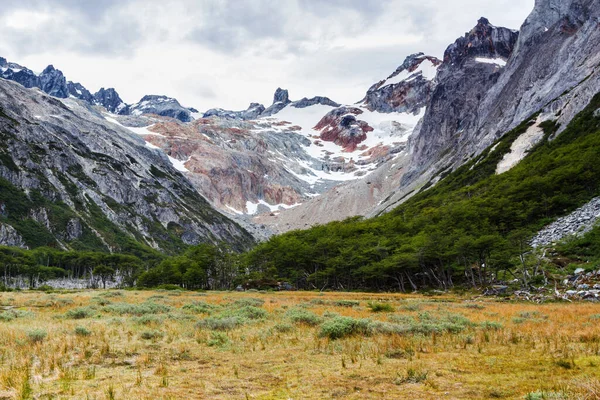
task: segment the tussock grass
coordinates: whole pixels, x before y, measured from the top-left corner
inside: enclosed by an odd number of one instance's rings
[[[472,304],[466,296],[442,295],[433,298],[415,295],[343,293],[271,292],[265,294],[229,293],[158,292],[154,291],[102,291],[46,293],[25,291],[0,293],[0,327],[0,398],[114,399],[202,398],[311,399],[334,398],[363,399],[373,398],[466,399],[495,398],[553,398],[596,399],[600,391],[600,334],[596,323],[599,313],[597,305],[585,303],[537,305],[479,300]],[[392,304],[395,312],[372,312],[368,303]],[[524,320],[514,324],[515,317]]]

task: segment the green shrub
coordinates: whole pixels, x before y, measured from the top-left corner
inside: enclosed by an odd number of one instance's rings
[[[131,315],[140,316],[148,314],[155,314],[166,313],[170,312],[172,308],[166,305],[147,302],[148,303],[137,304],[121,303],[117,303],[106,306],[104,310],[108,312],[120,315]]]
[[[92,333],[90,330],[85,327],[81,326],[77,326],[74,331],[77,336],[79,336],[86,337],[91,335]]]
[[[341,307],[347,307],[351,308],[352,307],[356,307],[360,305],[360,303],[359,301],[349,300],[339,300],[333,302],[333,305]]]
[[[209,317],[198,322],[196,326],[200,328],[219,331],[226,331],[234,329],[244,324],[244,322],[239,317],[219,318]]]
[[[89,307],[79,307],[81,308],[77,308],[69,310],[65,315],[67,318],[72,319],[81,319],[90,318],[96,315],[96,311],[93,309]]]
[[[33,343],[38,343],[43,341],[48,335],[46,330],[42,329],[35,329],[31,330],[26,333],[29,340]]]
[[[480,323],[480,326],[485,330],[501,330],[503,327],[502,323],[494,321],[484,321]]]
[[[261,299],[255,298],[244,298],[236,300],[229,306],[236,307],[245,307],[249,306],[256,307],[260,307],[264,305],[265,301]]]
[[[235,317],[239,318],[243,320],[261,320],[267,318],[268,312],[264,309],[253,306],[242,306],[244,307],[234,309],[226,310],[219,314],[219,316],[224,318],[231,317]]]
[[[224,333],[220,332],[212,332],[210,338],[207,342],[207,345],[213,347],[224,347],[230,343],[229,337]]]
[[[182,307],[182,309],[198,314],[208,314],[208,315],[212,314],[214,310],[218,309],[218,307],[214,305],[201,301],[194,301],[193,303],[187,304]]]
[[[163,323],[164,321],[164,317],[158,315],[152,314],[147,314],[149,315],[136,316],[131,319],[134,323],[147,326],[150,325],[158,325]]]
[[[311,326],[316,326],[321,322],[321,318],[317,315],[309,311],[303,309],[296,308],[288,310],[285,314],[285,318],[286,317],[292,322],[298,324],[303,324]]]
[[[145,331],[141,333],[140,337],[145,340],[150,340],[159,339],[163,337],[164,333],[160,331],[156,330],[151,330],[149,331]]]
[[[395,310],[393,306],[391,304],[387,303],[372,302],[368,302],[367,305],[369,309],[373,312],[394,312]]]
[[[288,333],[293,331],[295,329],[294,328],[291,324],[283,323],[278,323],[273,327],[275,331],[282,333]]]
[[[319,335],[322,337],[327,337],[333,340],[338,339],[356,334],[370,334],[369,320],[357,320],[350,317],[339,317],[327,321],[322,324]]]

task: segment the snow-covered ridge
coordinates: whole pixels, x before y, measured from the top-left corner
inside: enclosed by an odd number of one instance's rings
[[[397,84],[406,81],[410,81],[417,78],[417,77],[421,76],[427,80],[431,80],[434,79],[437,73],[438,66],[437,66],[430,60],[426,58],[419,65],[417,69],[411,72],[407,69],[404,70],[395,75],[394,74],[384,81],[385,82],[379,86],[384,87],[390,85]]]

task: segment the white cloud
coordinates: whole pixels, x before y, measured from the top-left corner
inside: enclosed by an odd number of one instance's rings
[[[273,91],[279,86],[289,88],[293,99],[306,96],[325,95],[341,102],[358,101],[371,84],[388,75],[410,54],[419,51],[442,57],[445,47],[474,26],[479,17],[486,16],[493,24],[518,28],[532,8],[534,0],[452,0],[442,3],[436,0],[251,0],[102,0],[91,2],[72,0],[6,0],[0,15],[0,55],[38,71],[51,63],[66,73],[68,79],[79,81],[94,92],[100,87],[115,87],[126,102],[134,102],[146,94],[164,94],[176,97],[185,105],[205,109],[213,107],[244,108],[252,101],[271,103]]]

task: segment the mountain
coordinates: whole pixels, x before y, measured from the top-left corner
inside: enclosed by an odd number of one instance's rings
[[[203,114],[203,118],[215,117],[248,120],[256,119],[262,117],[267,117],[274,116],[288,106],[298,108],[305,108],[317,105],[322,105],[334,107],[338,107],[341,105],[326,97],[320,96],[316,96],[310,99],[305,97],[297,101],[291,101],[289,98],[289,91],[279,88],[275,91],[273,104],[266,109],[264,105],[257,103],[251,103],[247,110],[237,111],[226,110],[218,108],[209,110]]]
[[[101,106],[111,113],[125,115],[154,114],[174,118],[184,122],[190,122],[193,118],[192,113],[197,110],[183,107],[176,99],[165,96],[153,95],[144,96],[139,102],[131,105],[125,103],[114,88],[105,89],[101,88],[97,93],[93,94],[81,84],[67,81],[63,73],[52,65],[47,66],[42,73],[38,74],[18,64],[9,62],[4,58],[0,57],[0,77],[17,82],[27,88],[37,88],[54,97],[63,98],[73,97],[83,100],[89,104]]]
[[[540,111],[540,117],[535,123],[537,131],[531,131],[519,141],[518,155],[506,157],[516,164],[542,137],[540,125],[552,119],[558,124],[560,133],[576,114],[582,110],[600,89],[597,72],[599,63],[598,1],[575,0],[566,2],[539,0],[520,32],[492,25],[488,19],[481,18],[473,29],[448,47],[434,77],[415,104],[422,104],[420,121],[409,138],[406,149],[368,174],[366,179],[347,182],[291,210],[286,210],[274,217],[265,214],[255,220],[282,231],[308,227],[357,215],[373,216],[390,211],[417,193],[437,183],[451,172],[478,155],[506,133]],[[386,112],[391,109],[394,85],[399,85],[401,94],[404,83],[393,81],[400,77],[411,83],[411,77],[420,78],[423,74],[410,74],[414,59],[432,61],[421,53],[410,57],[390,77],[392,84],[386,86],[387,79],[374,84],[358,106]],[[349,134],[359,144],[364,135],[356,130],[357,123],[347,114],[339,113],[348,120],[326,124],[334,138],[345,124],[351,127]],[[411,107],[411,97],[404,97],[410,103],[396,103],[394,107]],[[356,113],[353,117],[360,122],[361,116]],[[373,101],[379,97],[386,101]]]
[[[600,2],[596,0],[537,0],[533,11],[519,31],[494,26],[486,18],[448,47],[436,74],[420,120],[409,139],[407,149],[363,178],[340,185],[314,199],[274,217],[262,215],[255,220],[288,232],[257,246],[248,256],[251,261],[268,265],[279,279],[295,280],[305,288],[328,287],[344,290],[366,288],[406,290],[430,287],[448,289],[457,283],[483,287],[502,282],[510,286],[518,269],[522,286],[551,284],[554,272],[565,275],[565,260],[557,259],[556,242],[566,234],[589,229],[596,233],[578,242],[588,245],[567,262],[584,263],[599,254],[590,252],[597,237],[597,200],[600,195],[600,29]],[[362,140],[360,114],[339,112],[342,124],[354,129],[356,140]],[[531,241],[552,249],[542,255],[531,251]],[[355,215],[368,216],[335,222]],[[326,129],[336,130],[336,123],[326,125]],[[375,91],[385,86],[376,84]]]
[[[128,110],[127,114],[131,115],[154,114],[161,116],[164,116],[177,119],[183,122],[190,122],[192,119],[191,112],[188,108],[184,108],[176,99],[165,96],[153,95],[146,95],[137,103],[128,106]]]
[[[152,248],[176,253],[189,244],[227,242],[239,250],[253,243],[251,236],[237,224],[213,209],[163,153],[149,146],[135,134],[107,120],[86,102],[74,98],[59,99],[5,80],[0,80],[0,244],[25,247],[52,246],[67,249],[137,252]]]
[[[365,105],[369,110],[388,113],[393,112],[403,112],[418,113],[420,109],[426,106],[430,98],[435,85],[434,79],[436,76],[438,67],[443,62],[433,56],[427,56],[423,53],[417,53],[407,57],[401,66],[385,80],[382,80],[372,86],[368,91],[365,97],[360,103]]]

